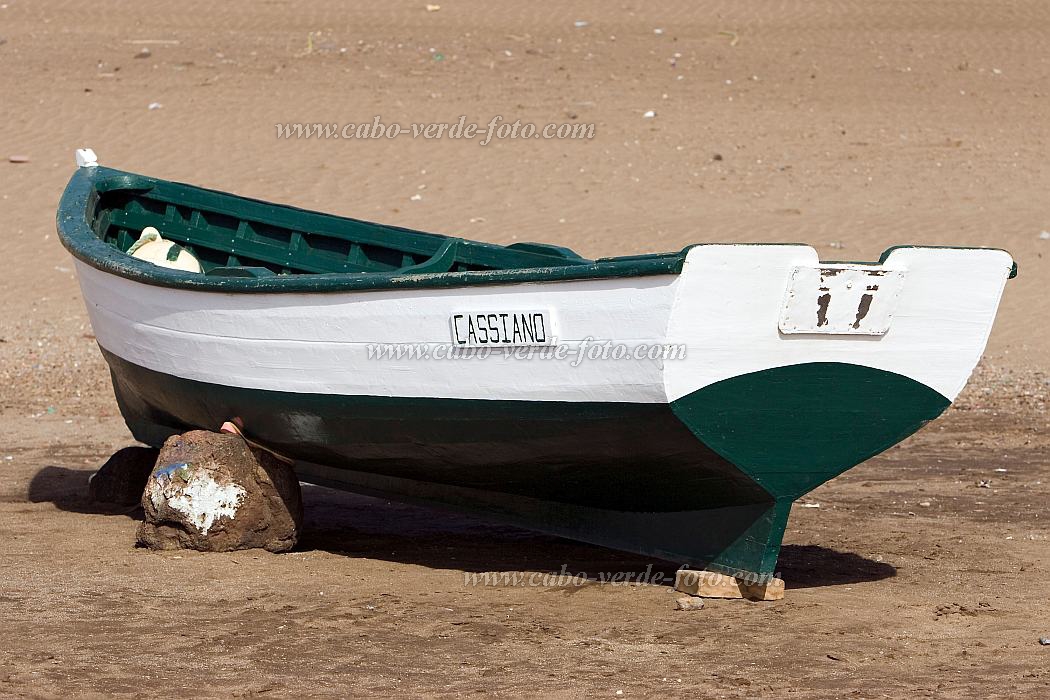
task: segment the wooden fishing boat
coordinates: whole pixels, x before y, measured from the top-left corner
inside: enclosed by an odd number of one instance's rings
[[[62,196],[57,223],[62,242],[74,256],[83,296],[124,417],[136,439],[155,446],[172,434],[238,420],[247,437],[292,460],[301,480],[368,494],[461,509],[525,527],[728,573],[772,574],[791,504],[808,491],[907,437],[950,406],[983,353],[1006,280],[1017,272],[1009,253],[996,249],[894,247],[876,263],[823,263],[808,245],[701,244],[673,253],[589,260],[561,247],[528,243],[500,246],[317,213],[100,167],[87,151]],[[169,269],[125,253],[149,226],[198,260],[201,272]]]

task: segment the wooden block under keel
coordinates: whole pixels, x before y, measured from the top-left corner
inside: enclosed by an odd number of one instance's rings
[[[766,601],[779,600],[784,598],[784,580],[771,577],[756,583],[750,583],[746,580],[717,572],[683,569],[676,572],[675,590],[694,596],[712,598],[743,598],[751,600]]]

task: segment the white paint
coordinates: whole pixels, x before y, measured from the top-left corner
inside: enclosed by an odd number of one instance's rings
[[[184,249],[179,250],[175,260],[169,260],[168,257],[172,248],[178,245],[174,242],[163,238],[158,230],[153,227],[147,227],[141,231],[140,238],[127,249],[127,254],[135,258],[149,262],[157,266],[197,273],[201,273],[202,269],[198,260],[188,251]]]
[[[554,316],[559,343],[574,352],[605,342],[654,345],[664,341],[677,275],[535,284],[497,285],[463,288],[303,294],[224,294],[171,289],[142,284],[104,273],[78,262],[78,275],[99,345],[129,362],[175,376],[230,386],[294,392],[351,395],[658,403],[664,401],[663,360],[577,360],[573,353],[560,360],[524,360],[499,350],[485,359],[368,359],[369,344],[417,344],[450,346],[450,315],[465,309],[529,312],[548,308]]]
[[[99,345],[129,362],[175,376],[229,386],[321,394],[555,401],[669,402],[723,379],[769,368],[809,362],[844,362],[877,368],[910,377],[954,400],[983,352],[1012,260],[1003,250],[903,248],[892,251],[883,268],[902,272],[903,280],[890,328],[882,336],[785,334],[778,329],[785,293],[796,268],[818,268],[817,251],[801,245],[702,245],[690,250],[681,275],[432,289],[276,294],[225,294],[156,287],[120,278],[77,262],[78,274]],[[368,344],[449,344],[449,318],[464,308],[527,312],[546,308],[556,318],[558,342],[573,351],[607,341],[629,345],[685,344],[686,360],[583,360],[570,353],[565,359],[523,360],[499,351],[484,359],[368,359]]]
[[[813,333],[880,336],[885,334],[889,329],[904,281],[904,272],[876,266],[848,264],[823,264],[818,267],[794,267],[791,273],[778,325],[781,332],[787,334]]]
[[[98,166],[98,160],[97,156],[93,150],[89,148],[84,148],[75,150],[75,156],[77,167],[94,167]]]
[[[817,252],[810,247],[798,245],[710,245],[691,249],[682,273],[667,338],[669,343],[685,343],[689,347],[686,362],[667,362],[665,376],[668,400],[674,400],[715,382],[767,368],[813,362],[845,362],[889,371],[920,381],[953,401],[964,385],[984,350],[1012,262],[1009,253],[994,249],[895,248],[885,260],[884,267],[906,273],[890,330],[882,336],[826,335],[785,335],[778,330],[781,301],[795,267],[818,267]]]
[[[168,506],[184,515],[197,529],[201,535],[207,535],[213,524],[223,517],[234,518],[241,502],[246,495],[245,489],[235,484],[220,484],[206,471],[191,468],[183,470],[186,480],[173,480],[165,475],[151,478],[149,488],[151,501],[156,509],[166,502]]]

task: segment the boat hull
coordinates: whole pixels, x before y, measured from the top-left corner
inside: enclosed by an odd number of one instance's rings
[[[702,244],[674,253],[593,260],[547,245],[494,246],[310,212],[88,165],[73,175],[58,210],[58,234],[73,255],[92,326],[111,369],[118,405],[136,438],[153,446],[185,429],[216,429],[224,420],[239,419],[248,438],[292,459],[304,481],[471,511],[534,529],[731,573],[772,574],[792,500],[906,437],[942,412],[961,391],[984,351],[1006,281],[1017,271],[1008,252],[993,249],[896,247],[870,263],[826,263],[807,245]],[[123,253],[146,226],[154,226],[201,258],[205,275],[159,267]],[[439,358],[429,350],[484,345],[478,356]]]
[[[799,365],[733,378],[670,403],[548,402],[306,394],[225,386],[181,378],[137,366],[105,350],[120,408],[137,440],[159,446],[166,437],[194,428],[210,429],[231,417],[239,420],[274,450],[294,460],[301,480],[370,494],[444,506],[559,535],[726,572],[771,575],[791,502],[799,495],[904,438],[943,411],[949,403],[942,395],[906,377],[865,367],[836,363]]]

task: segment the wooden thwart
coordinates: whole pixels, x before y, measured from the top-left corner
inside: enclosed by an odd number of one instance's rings
[[[715,572],[684,569],[676,572],[675,590],[694,596],[712,598],[741,598],[760,601],[781,600],[784,596],[785,585],[782,579],[771,577],[757,583],[750,583],[743,579]]]

